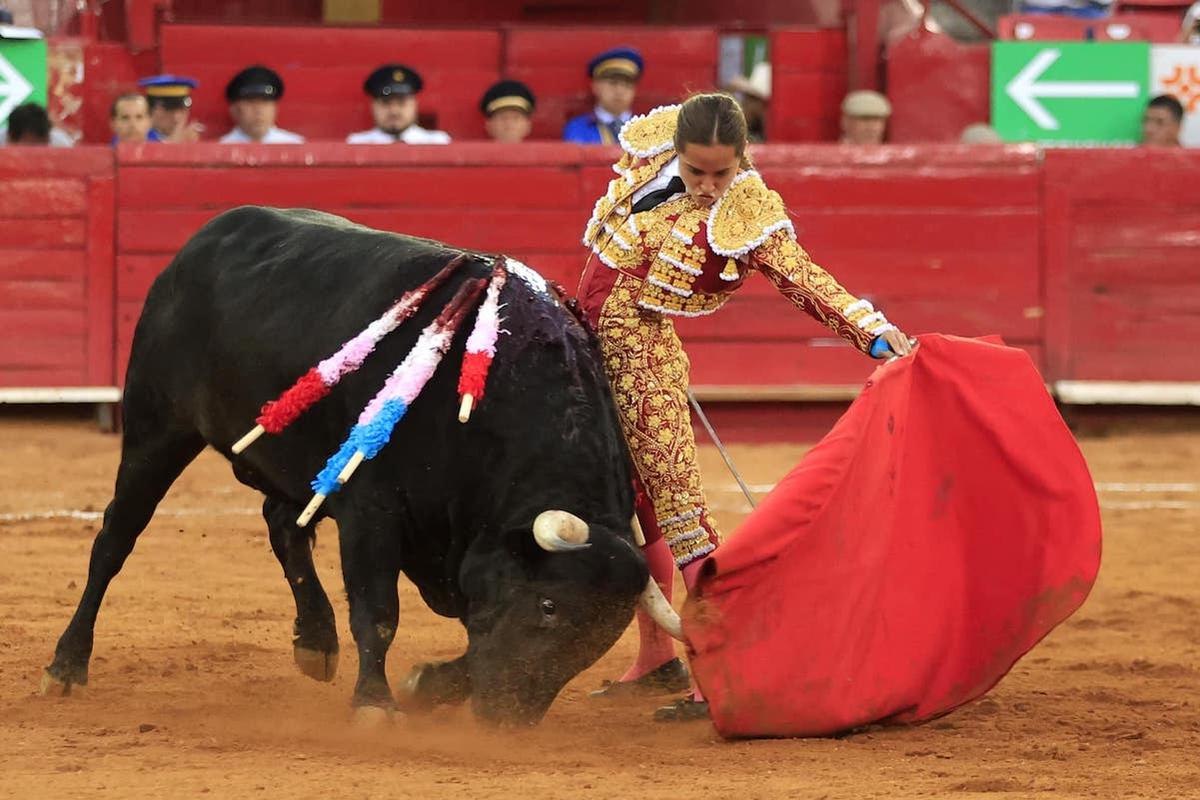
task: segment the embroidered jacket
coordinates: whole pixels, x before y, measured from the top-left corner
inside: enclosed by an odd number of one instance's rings
[[[794,229],[779,195],[768,188],[755,170],[740,170],[723,196],[710,209],[699,205],[688,195],[678,196],[642,213],[632,213],[633,195],[676,157],[673,142],[678,106],[661,107],[629,121],[621,130],[620,143],[625,152],[613,168],[617,175],[595,205],[582,241],[604,265],[641,281],[634,301],[640,308],[669,315],[698,316],[712,313],[724,304],[753,268],[763,273],[786,298],[865,352],[874,338],[894,327],[868,302],[849,294],[796,243]]]

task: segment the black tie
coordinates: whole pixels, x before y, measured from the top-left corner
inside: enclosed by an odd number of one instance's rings
[[[612,143],[620,143],[619,135],[624,123],[619,119],[615,119],[608,123],[605,123],[612,137]]]
[[[685,187],[681,177],[673,176],[665,188],[653,191],[648,193],[635,203],[632,209],[632,213],[639,213],[653,209],[673,196],[684,191]]]

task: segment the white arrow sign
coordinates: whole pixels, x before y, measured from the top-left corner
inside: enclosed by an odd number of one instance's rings
[[[27,79],[0,54],[0,120],[5,120],[15,107],[21,104],[33,91],[33,87]]]
[[[1046,81],[1039,83],[1038,79],[1061,55],[1061,50],[1047,49],[1039,52],[1005,87],[1005,91],[1018,106],[1041,128],[1047,130],[1059,130],[1059,121],[1039,102],[1039,98],[1136,98],[1140,90],[1139,83],[1131,81]]]

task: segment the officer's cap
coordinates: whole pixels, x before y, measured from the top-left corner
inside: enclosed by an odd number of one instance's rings
[[[197,87],[197,81],[189,77],[169,74],[163,74],[144,78],[139,80],[138,85],[143,88],[148,101],[162,105],[168,108],[186,108],[192,105],[191,90]]]
[[[510,108],[519,110],[527,114],[532,114],[537,100],[529,87],[520,81],[512,80],[502,80],[492,85],[484,94],[480,102],[480,109],[485,116],[490,116],[500,110]]]
[[[419,73],[407,66],[400,64],[386,64],[373,71],[365,80],[363,86],[365,92],[370,96],[375,98],[400,97],[417,94],[423,89],[423,81]]]
[[[629,46],[619,46],[605,51],[595,56],[588,64],[588,74],[591,78],[622,77],[632,80],[637,80],[641,75],[644,65],[642,57],[639,51]]]
[[[278,74],[265,66],[255,65],[243,70],[235,75],[227,85],[225,92],[226,99],[231,102],[243,99],[262,98],[277,101],[284,95],[284,85]]]
[[[845,97],[842,106],[842,113],[851,116],[885,118],[890,117],[892,110],[891,104],[884,95],[874,91],[866,90],[859,90],[850,93]]]

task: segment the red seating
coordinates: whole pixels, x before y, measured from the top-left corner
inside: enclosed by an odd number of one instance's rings
[[[482,138],[482,120],[477,106],[480,96],[499,75],[501,34],[498,30],[455,30],[337,29],[335,37],[327,27],[261,27],[164,25],[161,38],[162,71],[196,76],[201,85],[195,93],[194,117],[205,124],[214,139],[232,127],[224,97],[225,84],[240,69],[259,62],[277,71],[286,83],[278,119],[279,126],[314,139],[342,141],[350,132],[370,128],[373,123],[361,84],[370,71],[384,63],[401,62],[418,70],[426,83],[420,106],[424,117],[457,138]]]

